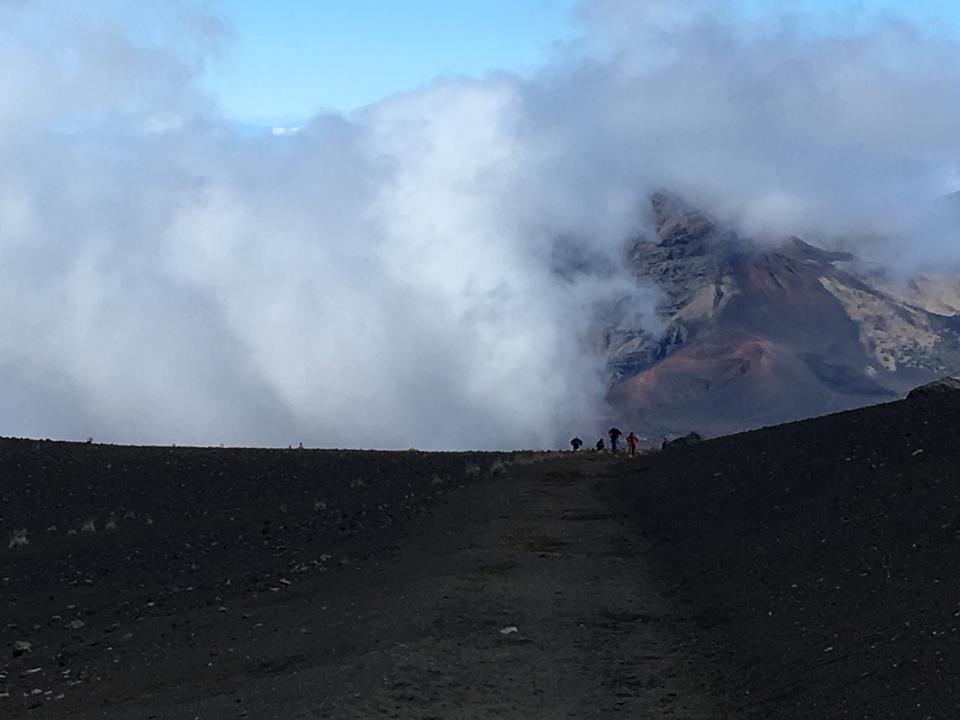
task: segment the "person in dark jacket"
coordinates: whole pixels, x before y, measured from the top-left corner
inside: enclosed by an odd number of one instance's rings
[[[628,446],[630,455],[635,455],[638,442],[639,438],[635,434],[632,430],[626,438],[626,441]]]
[[[604,450],[604,442],[603,438],[600,438],[597,442],[595,446],[595,451],[600,451]]]
[[[621,436],[622,436],[622,432],[616,427],[612,427],[608,433],[611,443],[611,449],[614,455],[617,453],[618,446],[618,442]]]
[[[576,435],[570,442],[571,445],[574,452],[578,451],[583,444],[583,441]]]

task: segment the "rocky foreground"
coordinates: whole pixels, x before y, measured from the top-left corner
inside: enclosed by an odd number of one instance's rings
[[[960,402],[948,392],[634,458],[587,453],[562,456],[135,448],[9,440],[0,442],[0,624],[0,718],[583,718],[587,717],[768,718],[956,718],[960,713],[960,481],[958,477]]]

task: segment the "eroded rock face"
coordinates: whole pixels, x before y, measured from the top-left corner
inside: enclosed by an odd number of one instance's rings
[[[819,279],[824,288],[839,301],[849,318],[859,326],[861,344],[869,356],[878,362],[888,371],[896,371],[899,363],[927,364],[929,370],[938,370],[936,363],[929,362],[940,339],[931,313],[896,302],[890,297],[868,288],[856,287],[835,277],[823,276]]]
[[[848,253],[823,250],[794,237],[779,242],[745,239],[674,196],[661,192],[650,199],[655,237],[637,238],[629,252],[629,264],[638,281],[656,285],[664,298],[657,309],[665,329],[659,337],[622,327],[604,334],[612,381],[609,397],[618,413],[629,415],[648,433],[683,432],[697,426],[712,433],[732,431],[860,406],[898,397],[919,384],[946,374],[960,374],[960,277],[923,277],[907,283],[895,282],[881,268],[865,266]]]

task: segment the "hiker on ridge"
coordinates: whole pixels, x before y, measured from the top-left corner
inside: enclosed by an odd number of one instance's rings
[[[576,435],[570,442],[571,445],[574,452],[578,451],[583,444],[583,441]]]
[[[632,430],[626,438],[627,443],[629,448],[629,455],[635,455],[638,442],[639,439]]]
[[[604,447],[604,442],[603,438],[600,438],[597,442],[595,446],[595,450],[598,451],[603,451],[605,446]]]
[[[613,454],[617,454],[618,442],[623,433],[616,427],[612,427],[608,433],[611,443],[611,449]]]

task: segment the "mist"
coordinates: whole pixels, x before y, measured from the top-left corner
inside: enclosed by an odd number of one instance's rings
[[[587,342],[597,318],[658,334],[657,291],[634,281],[623,262],[625,244],[644,231],[645,200],[653,189],[670,188],[761,240],[795,233],[853,245],[871,257],[911,268],[957,263],[960,250],[941,198],[959,186],[960,49],[954,39],[894,18],[861,16],[841,27],[803,16],[745,17],[723,2],[584,2],[581,38],[556,47],[550,62],[533,74],[443,79],[345,115],[321,113],[292,131],[249,136],[224,117],[200,80],[206,63],[230,49],[227,21],[186,0],[148,6],[113,1],[93,15],[78,2],[0,2],[0,243],[0,434],[140,443],[241,444],[441,449],[543,447],[597,431],[607,412],[605,360]]]

